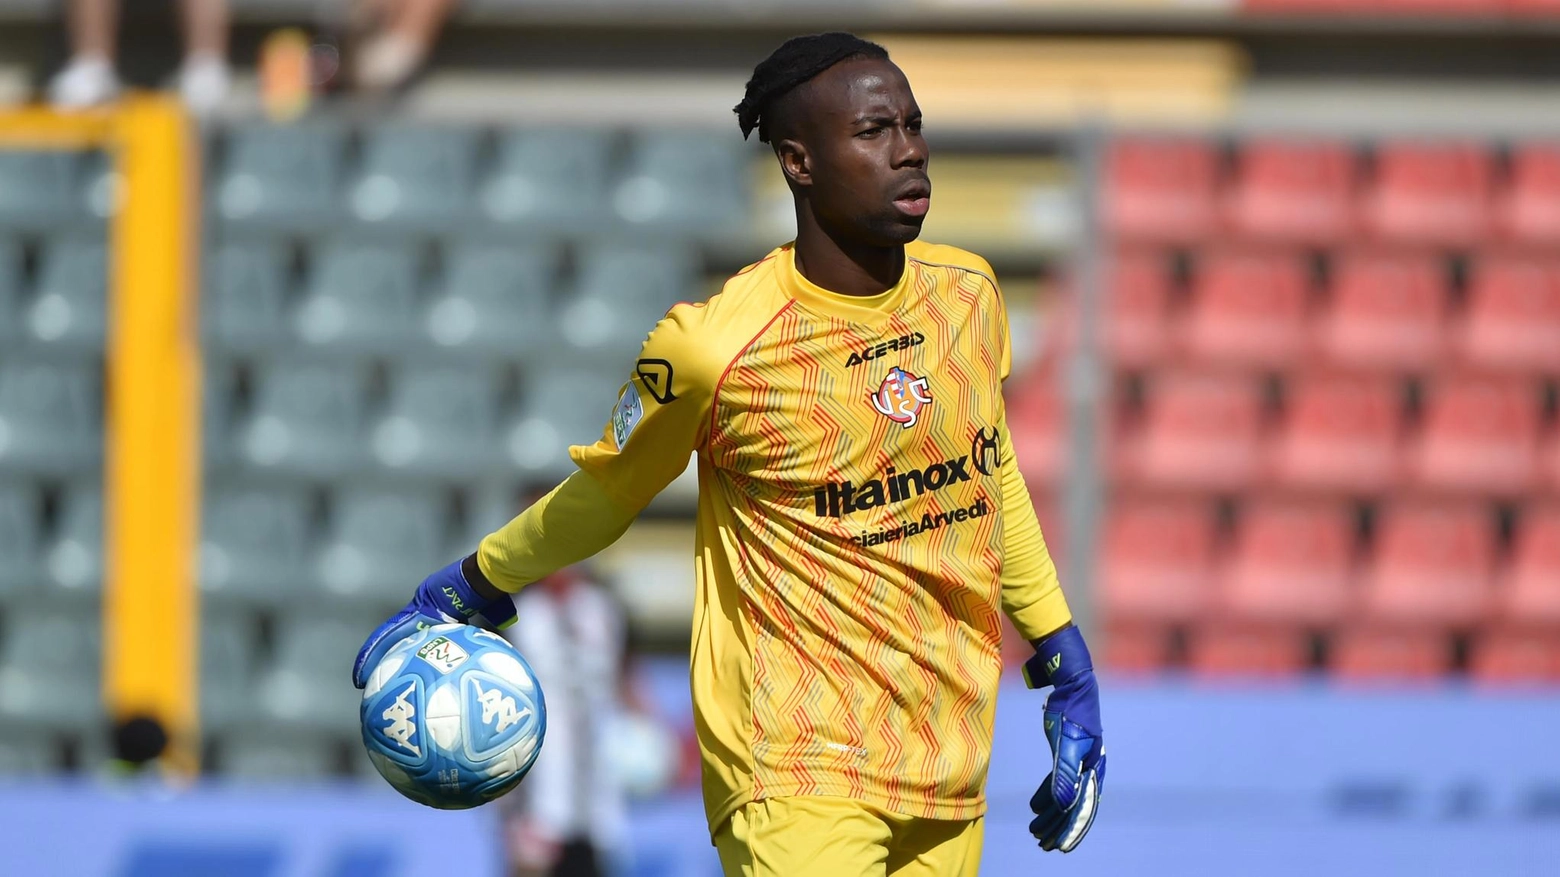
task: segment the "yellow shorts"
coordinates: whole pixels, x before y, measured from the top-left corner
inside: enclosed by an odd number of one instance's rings
[[[929,820],[889,812],[870,804],[844,797],[802,796],[774,798],[750,802],[737,810],[714,838],[725,877],[961,877],[977,875],[983,839],[983,818],[960,821]]]

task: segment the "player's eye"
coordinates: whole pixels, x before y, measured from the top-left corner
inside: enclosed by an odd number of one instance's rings
[[[874,137],[879,134],[884,130],[882,126],[873,126],[857,133],[856,137]]]

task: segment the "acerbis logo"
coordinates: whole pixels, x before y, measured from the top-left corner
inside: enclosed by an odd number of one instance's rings
[[[893,367],[875,392],[869,395],[870,402],[879,413],[906,429],[916,424],[921,407],[932,402],[926,378],[917,376],[898,367]]]
[[[999,441],[999,435],[996,429],[991,427],[982,427],[972,439],[970,455],[974,466],[982,475],[992,475],[1000,464]]]
[[[867,481],[858,486],[851,481],[830,482],[814,491],[816,514],[820,517],[842,517],[856,511],[904,501],[927,492],[935,492],[949,485],[972,480],[968,468],[969,456],[962,456],[930,465],[924,469],[898,473],[893,466],[889,467],[883,478]]]
[[[921,332],[914,332],[893,339],[863,348],[858,352],[852,352],[845,363],[846,367],[853,367],[879,358],[891,351],[906,350],[924,343],[925,337]]]

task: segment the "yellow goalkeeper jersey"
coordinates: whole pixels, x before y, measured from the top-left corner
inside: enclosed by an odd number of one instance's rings
[[[1000,611],[1006,609],[1024,635],[1038,638],[1070,618],[1011,449],[1000,388],[1011,364],[1004,303],[987,262],[955,247],[909,244],[905,269],[897,285],[874,297],[840,296],[810,283],[797,269],[789,244],[739,273],[706,302],[677,305],[651,332],[600,442],[570,449],[574,461],[618,504],[637,511],[679,474],[697,452],[699,487],[691,680],[711,830],[750,799],[796,795],[847,795],[909,816],[965,820],[982,814],[1000,664]]]

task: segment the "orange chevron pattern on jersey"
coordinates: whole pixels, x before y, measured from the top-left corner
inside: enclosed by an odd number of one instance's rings
[[[871,801],[897,812],[930,818],[963,819],[981,814],[1000,657],[1001,497],[991,441],[1003,423],[1001,383],[1007,363],[1005,314],[988,268],[957,250],[913,245],[904,278],[874,311],[812,286],[795,270],[788,251],[728,286],[724,294],[784,303],[770,323],[731,361],[715,391],[700,487],[734,525],[735,556],[716,559],[708,586],[733,590],[749,661],[747,690],[698,707],[708,722],[740,725],[720,738],[747,737],[751,762],[730,773],[751,788],[726,790],[727,806],[711,809],[712,820],[748,798],[835,793]],[[770,298],[766,287],[781,289],[790,300]]]

